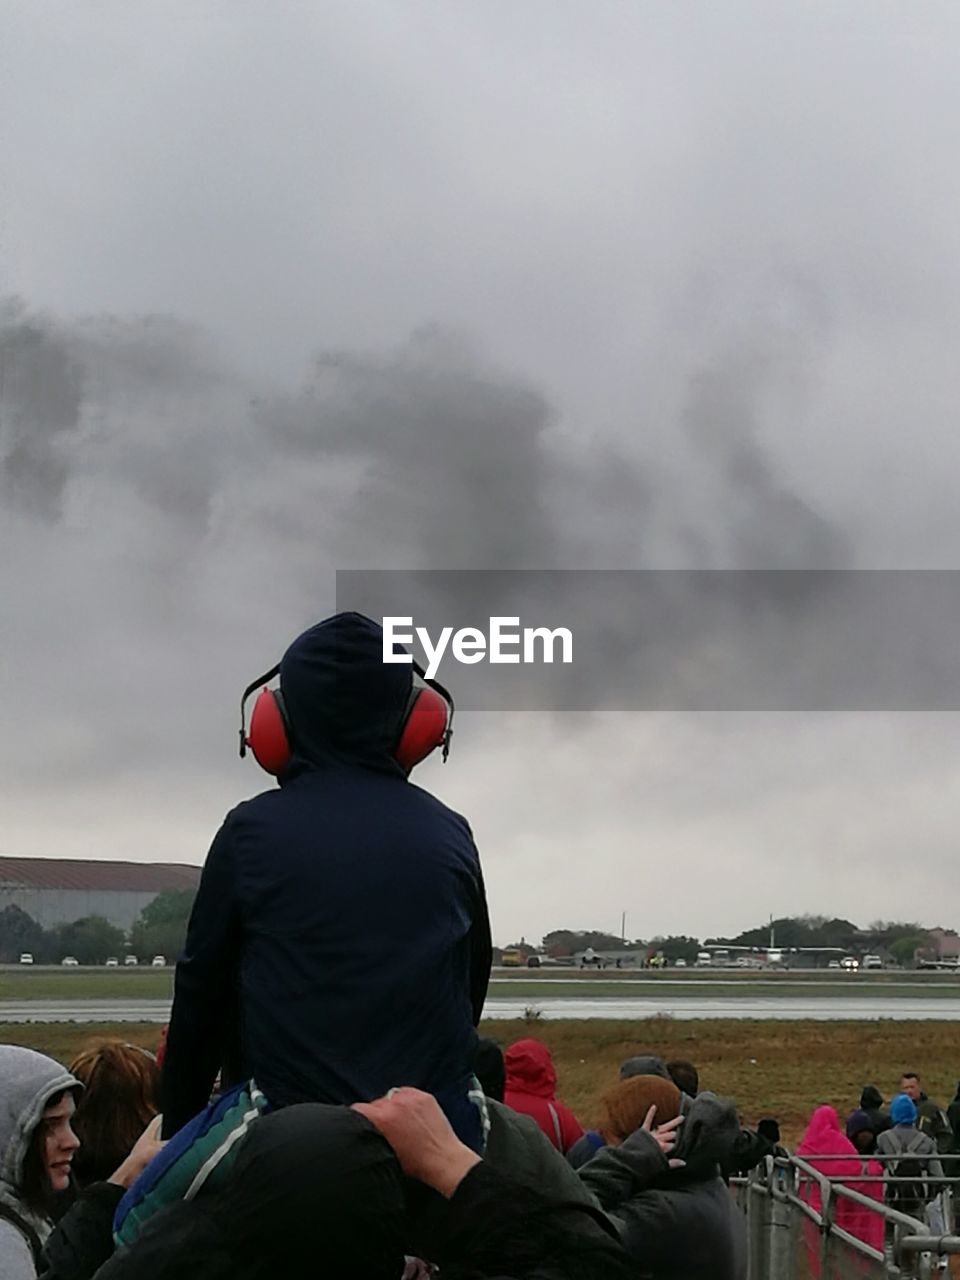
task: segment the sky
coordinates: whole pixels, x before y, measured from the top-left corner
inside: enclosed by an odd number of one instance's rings
[[[336,569],[954,569],[959,558],[960,88],[955,69],[960,13],[954,3],[639,3],[487,0],[336,3],[5,0],[0,6],[0,770],[3,854],[201,862],[224,813],[266,781],[236,750],[239,693],[306,626],[334,610]],[[460,714],[450,762],[427,761],[415,778],[470,819],[482,858],[498,944],[560,928],[600,928],[629,935],[734,933],[774,915],[808,913],[960,925],[955,868],[960,796],[960,725],[955,711],[631,711],[608,705],[601,668],[580,674],[597,705],[581,712],[477,710]]]

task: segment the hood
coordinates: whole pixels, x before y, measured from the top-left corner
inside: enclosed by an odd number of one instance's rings
[[[652,1075],[670,1079],[665,1063],[661,1058],[651,1055],[639,1055],[626,1059],[621,1065],[619,1071],[619,1080],[624,1080],[634,1076],[643,1075],[648,1076]]]
[[[917,1114],[917,1109],[912,1099],[907,1094],[899,1093],[891,1100],[889,1111],[890,1118],[894,1125],[911,1125],[915,1123]]]
[[[504,1051],[504,1058],[507,1092],[512,1090],[549,1098],[553,1098],[556,1087],[556,1073],[549,1050],[541,1041],[530,1038],[516,1042]]]
[[[837,1112],[832,1106],[822,1105],[814,1111],[796,1153],[818,1171],[831,1176],[847,1176],[860,1172],[860,1157],[853,1144],[841,1130]],[[834,1158],[826,1160],[816,1159],[824,1156]],[[847,1161],[836,1157],[851,1157]]]
[[[496,1041],[488,1037],[479,1037],[474,1054],[472,1067],[486,1097],[502,1103],[505,1089],[505,1066],[503,1050]]]
[[[861,1108],[851,1113],[846,1122],[846,1135],[852,1142],[858,1133],[867,1131],[874,1134],[874,1126],[868,1113]]]
[[[878,1089],[873,1084],[869,1084],[863,1087],[859,1105],[862,1110],[878,1109],[884,1106],[884,1100]]]
[[[680,1173],[694,1176],[712,1169],[723,1161],[732,1148],[740,1132],[740,1126],[736,1106],[733,1101],[705,1090],[693,1099],[685,1118],[673,1156],[686,1162],[686,1169]]]
[[[384,664],[383,659],[383,631],[379,624],[362,615],[353,612],[334,615],[306,631],[289,646],[280,663],[280,686],[294,738],[294,772],[298,766],[356,765],[403,776],[403,771],[392,756],[413,684],[413,672],[410,664]]]
[[[20,1046],[0,1045],[0,1195],[1,1199],[17,1198],[22,1182],[23,1163],[34,1131],[50,1098],[66,1089],[82,1089],[81,1083],[60,1064],[44,1055]]]

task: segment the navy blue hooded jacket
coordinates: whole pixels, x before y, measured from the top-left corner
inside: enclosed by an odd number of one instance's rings
[[[280,684],[294,736],[295,755],[278,788],[264,793],[230,811],[208,854],[178,968],[163,1074],[164,1136],[169,1136],[205,1105],[220,1066],[229,1080],[252,1075],[273,1105],[281,1106],[308,1101],[342,1103],[374,1099],[396,1084],[416,1086],[444,1098],[463,1096],[490,974],[490,930],[479,860],[467,822],[410,781],[391,756],[412,684],[411,666],[382,663],[382,628],[359,614],[340,614],[308,630],[290,646],[281,663]]]

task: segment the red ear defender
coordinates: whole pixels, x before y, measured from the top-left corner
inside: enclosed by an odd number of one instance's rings
[[[268,689],[263,689],[258,696],[251,716],[249,734],[246,741],[259,765],[270,774],[279,776],[288,765],[291,755],[291,750],[281,693]]]
[[[436,689],[428,685],[414,689],[409,707],[393,755],[404,771],[408,773],[437,747],[444,746],[444,760],[448,755],[450,731],[449,724],[452,710],[452,699],[448,702]]]
[[[293,752],[293,735],[281,691],[262,687],[279,673],[279,664],[248,686],[241,699],[240,756],[245,757],[248,746],[262,768],[274,776],[280,776],[289,765]],[[444,762],[449,752],[454,706],[452,696],[438,681],[431,680],[425,684],[413,684],[393,754],[394,759],[407,774],[437,747],[442,747]],[[246,731],[244,710],[247,698],[257,689],[261,689],[253,709],[248,736]],[[414,671],[424,680],[422,668],[414,661]]]

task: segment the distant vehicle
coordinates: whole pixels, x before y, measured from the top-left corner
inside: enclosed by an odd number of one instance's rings
[[[841,959],[840,966],[843,970],[850,971],[855,971],[859,969],[860,963],[858,959],[852,956],[846,956]]]
[[[687,960],[681,957],[676,959],[674,968],[687,968]]]
[[[523,954],[519,948],[510,948],[502,951],[501,956],[501,966],[506,967],[519,967],[523,965]]]
[[[748,968],[752,967],[752,960],[747,956],[738,956],[735,962],[735,967],[740,968]]]
[[[839,970],[841,967],[841,963],[839,959],[834,958],[829,960],[827,968],[833,970]]]
[[[711,953],[706,951],[702,951],[697,953],[696,966],[701,967],[707,967],[711,965],[712,961]]]
[[[162,955],[155,955],[151,962],[152,967],[165,967],[167,963],[166,958]]]
[[[869,954],[863,957],[863,969],[883,969],[883,960],[879,955]]]
[[[766,963],[771,966],[782,965],[784,962],[784,954],[781,948],[769,948],[766,953]]]
[[[580,968],[582,969],[588,966],[602,969],[606,966],[603,958],[595,952],[593,948],[588,947],[580,961]]]
[[[19,963],[23,965],[32,965],[34,962],[33,954],[25,952],[20,954],[19,959]]]
[[[715,967],[729,967],[731,963],[730,952],[726,949],[723,948],[714,950],[711,956],[711,964]]]
[[[536,955],[530,955],[526,961],[526,967],[530,969],[538,969],[541,965],[541,958]]]
[[[105,967],[118,967],[119,965],[118,959],[115,957],[108,957],[105,962]]]
[[[61,959],[61,965],[65,967],[76,967],[80,964],[76,957],[69,955]]]
[[[138,960],[137,956],[133,955],[127,955],[124,959],[124,966],[138,966]]]

